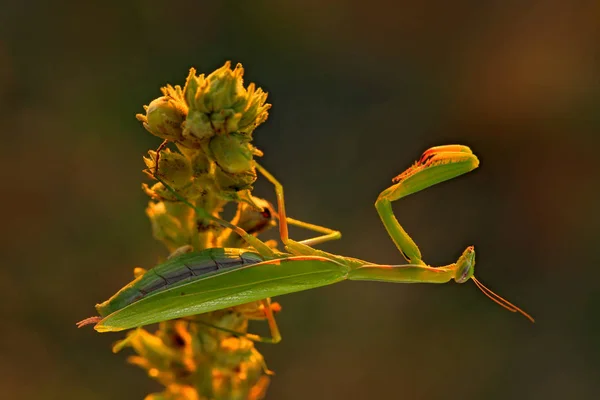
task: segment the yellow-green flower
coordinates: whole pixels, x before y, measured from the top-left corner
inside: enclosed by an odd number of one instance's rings
[[[215,135],[239,132],[250,135],[256,127],[267,119],[270,104],[266,103],[267,94],[251,83],[246,90],[243,85],[243,68],[240,63],[232,70],[229,60],[223,66],[207,76],[203,74],[196,76],[196,70],[191,67],[183,93],[189,111],[183,126],[183,143],[188,143],[192,148],[202,141]]]

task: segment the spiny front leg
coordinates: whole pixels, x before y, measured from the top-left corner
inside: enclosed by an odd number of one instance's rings
[[[445,145],[431,148],[425,151],[421,157],[415,164],[393,179],[394,184],[381,193],[375,203],[377,211],[389,235],[406,260],[415,265],[426,265],[422,260],[419,248],[398,222],[392,210],[391,202],[441,182],[457,177],[478,167],[479,162],[468,146],[456,145]]]

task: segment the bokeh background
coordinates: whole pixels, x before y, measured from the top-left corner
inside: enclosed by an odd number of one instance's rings
[[[420,245],[426,261],[438,265],[453,262],[467,245],[475,244],[478,254],[477,274],[488,286],[537,317],[536,325],[489,302],[473,285],[400,285],[352,282],[278,298],[285,310],[277,316],[284,338],[282,344],[259,346],[275,375],[268,399],[593,399],[600,393],[599,159],[600,99],[600,3],[591,1],[471,2],[293,1],[127,1],[53,1],[4,1],[0,7],[0,109],[2,200],[0,288],[0,388],[4,399],[138,399],[161,388],[109,347],[121,334],[96,334],[92,329],[76,330],[73,323],[94,313],[93,304],[106,298],[130,278],[133,265],[150,266],[167,252],[151,236],[144,210],[147,200],[140,188],[143,153],[159,144],[134,118],[166,83],[183,84],[190,66],[209,73],[227,60],[244,63],[247,83],[253,81],[270,93],[270,119],[255,132],[255,144],[266,153],[261,162],[285,183],[290,216],[340,229],[344,239],[321,247],[329,251],[384,263],[401,263],[402,259],[387,236],[372,205],[378,193],[430,146],[457,142],[471,146],[482,161],[480,170],[429,190],[394,204],[399,220]],[[271,186],[259,181],[255,193],[273,199]],[[254,324],[253,330],[264,333],[264,325]],[[307,232],[292,231],[300,239]]]

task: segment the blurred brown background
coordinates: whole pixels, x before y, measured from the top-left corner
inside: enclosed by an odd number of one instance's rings
[[[347,283],[279,298],[285,310],[277,317],[285,339],[279,346],[260,345],[275,375],[268,399],[593,399],[600,393],[599,173],[597,147],[600,142],[600,5],[596,2],[539,1],[525,2],[397,2],[394,6],[381,1],[209,1],[49,2],[31,1],[3,3],[0,9],[0,112],[2,197],[0,375],[2,399],[138,399],[160,388],[138,369],[125,363],[126,354],[111,355],[110,344],[122,336],[75,329],[74,322],[93,314],[93,304],[106,298],[130,278],[133,265],[151,266],[166,251],[152,238],[144,210],[147,199],[140,189],[143,153],[159,144],[134,118],[165,83],[182,84],[191,66],[208,73],[229,60],[245,64],[247,82],[253,81],[270,93],[271,118],[255,132],[255,144],[265,152],[262,163],[284,182],[290,216],[341,229],[343,240],[323,246],[326,250],[383,263],[399,263],[403,261],[382,227],[372,204],[380,191],[429,146],[458,142],[472,147],[481,160],[480,170],[394,204],[400,221],[419,244],[427,263],[452,263],[467,245],[475,244],[478,254],[477,274],[488,286],[537,317],[536,325],[493,304],[472,285],[407,285]],[[272,187],[260,181],[255,193],[272,199]]]

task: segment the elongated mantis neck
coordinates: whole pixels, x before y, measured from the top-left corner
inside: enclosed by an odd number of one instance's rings
[[[457,268],[455,263],[449,265],[440,267],[432,267],[424,265],[409,264],[403,265],[390,265],[368,264],[356,267],[351,269],[348,275],[348,280],[369,281],[374,281],[396,283],[447,283],[455,277]]]

